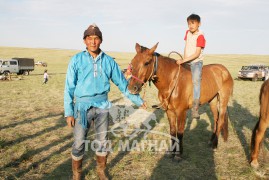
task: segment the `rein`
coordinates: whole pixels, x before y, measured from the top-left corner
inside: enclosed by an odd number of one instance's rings
[[[138,81],[142,83],[144,86],[144,82],[137,77],[131,74],[131,78],[133,78]]]
[[[170,56],[170,55],[174,53],[178,55],[178,57],[179,55],[182,61],[183,59],[183,58],[181,54],[175,51],[171,51],[168,55],[169,58]]]
[[[164,110],[167,110],[169,104],[170,98],[174,90],[177,85],[180,71],[179,68],[180,68],[180,64],[178,67],[178,71],[174,79],[176,79],[174,80],[176,81],[172,80],[169,85],[169,89],[168,91],[169,93],[167,97],[163,99],[162,103],[157,106],[156,108],[158,109],[162,107],[163,107]],[[183,58],[180,53],[176,52],[177,51],[173,51],[169,53],[168,57],[170,57],[171,54],[174,53],[178,54],[183,61]],[[163,106],[166,105],[165,107]]]
[[[152,69],[152,71],[149,77],[145,82],[140,79],[132,74],[132,69],[132,65],[130,64],[128,65],[127,72],[128,70],[130,74],[131,73],[129,76],[131,77],[129,78],[133,78],[139,82],[142,83],[142,88],[144,88],[144,91],[142,99],[144,99],[144,98],[146,94],[146,86],[147,86],[146,82],[149,82],[149,86],[150,86],[150,82],[154,80],[156,76],[158,64],[158,57],[156,53],[154,53],[155,58],[154,61],[154,65]]]

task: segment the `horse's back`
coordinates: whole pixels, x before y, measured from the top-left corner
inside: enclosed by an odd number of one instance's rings
[[[220,64],[209,64],[203,66],[202,74],[201,89],[201,96],[200,100],[202,104],[207,102],[217,94],[220,93],[225,93],[225,97],[227,94],[228,98],[232,93],[233,89],[233,81],[232,77],[230,73],[226,67]]]
[[[207,64],[209,65],[204,65],[202,69],[202,78],[206,79],[207,80],[218,78],[222,78],[222,80],[232,80],[231,74],[225,66],[221,64]],[[191,73],[190,66],[183,66],[187,71],[184,72]],[[207,79],[208,78],[210,79]]]
[[[215,76],[217,76],[221,75],[221,76],[223,80],[227,80],[232,79],[231,75],[227,68],[224,65],[220,64],[209,64],[204,66],[203,67],[203,73],[209,73]]]
[[[220,64],[208,64],[203,66],[202,75],[202,82],[203,80],[207,82],[214,81],[215,83],[211,82],[214,84],[216,83],[218,86],[219,89],[222,85],[229,83],[231,87],[232,85],[233,87],[233,81],[232,77],[230,73],[226,67]]]
[[[213,82],[215,83],[211,82],[211,84],[215,84],[218,86],[218,89],[222,88],[224,86],[231,89],[232,92],[233,86],[233,79],[230,73],[226,67],[224,65],[220,64],[211,64],[203,66],[202,77],[202,81],[210,82],[211,81],[215,81]]]

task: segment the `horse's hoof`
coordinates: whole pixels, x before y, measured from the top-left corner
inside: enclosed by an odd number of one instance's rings
[[[217,145],[215,144],[211,141],[208,142],[208,147],[213,148],[211,149],[215,152],[217,149]]]
[[[159,109],[160,109],[161,104],[157,104],[159,105],[152,105],[152,108]]]
[[[165,152],[165,157],[170,159],[174,158],[175,155],[174,152],[168,151]]]
[[[214,152],[216,150],[218,146],[218,142],[216,141],[212,141],[212,145],[211,146]]]
[[[175,157],[171,160],[174,162],[178,162],[177,163],[183,160],[181,157],[176,155],[177,156],[173,156]]]
[[[212,143],[211,147],[214,153],[215,152],[217,151],[217,146],[213,144]]]
[[[252,160],[250,164],[252,168],[257,169],[259,168],[259,164],[257,160],[253,160],[253,162]]]

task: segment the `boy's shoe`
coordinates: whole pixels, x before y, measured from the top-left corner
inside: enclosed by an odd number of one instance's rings
[[[195,118],[196,119],[200,119],[200,116],[198,111],[199,107],[199,99],[195,99],[193,102],[192,111],[192,119]]]

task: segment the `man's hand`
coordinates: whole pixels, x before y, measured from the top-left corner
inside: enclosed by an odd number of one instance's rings
[[[140,107],[140,108],[145,109],[147,109],[147,105],[145,101]]]
[[[73,116],[68,116],[67,118],[66,116],[66,121],[69,128],[72,128],[75,124],[75,120]]]
[[[178,60],[175,62],[179,65],[185,62],[182,60]]]

